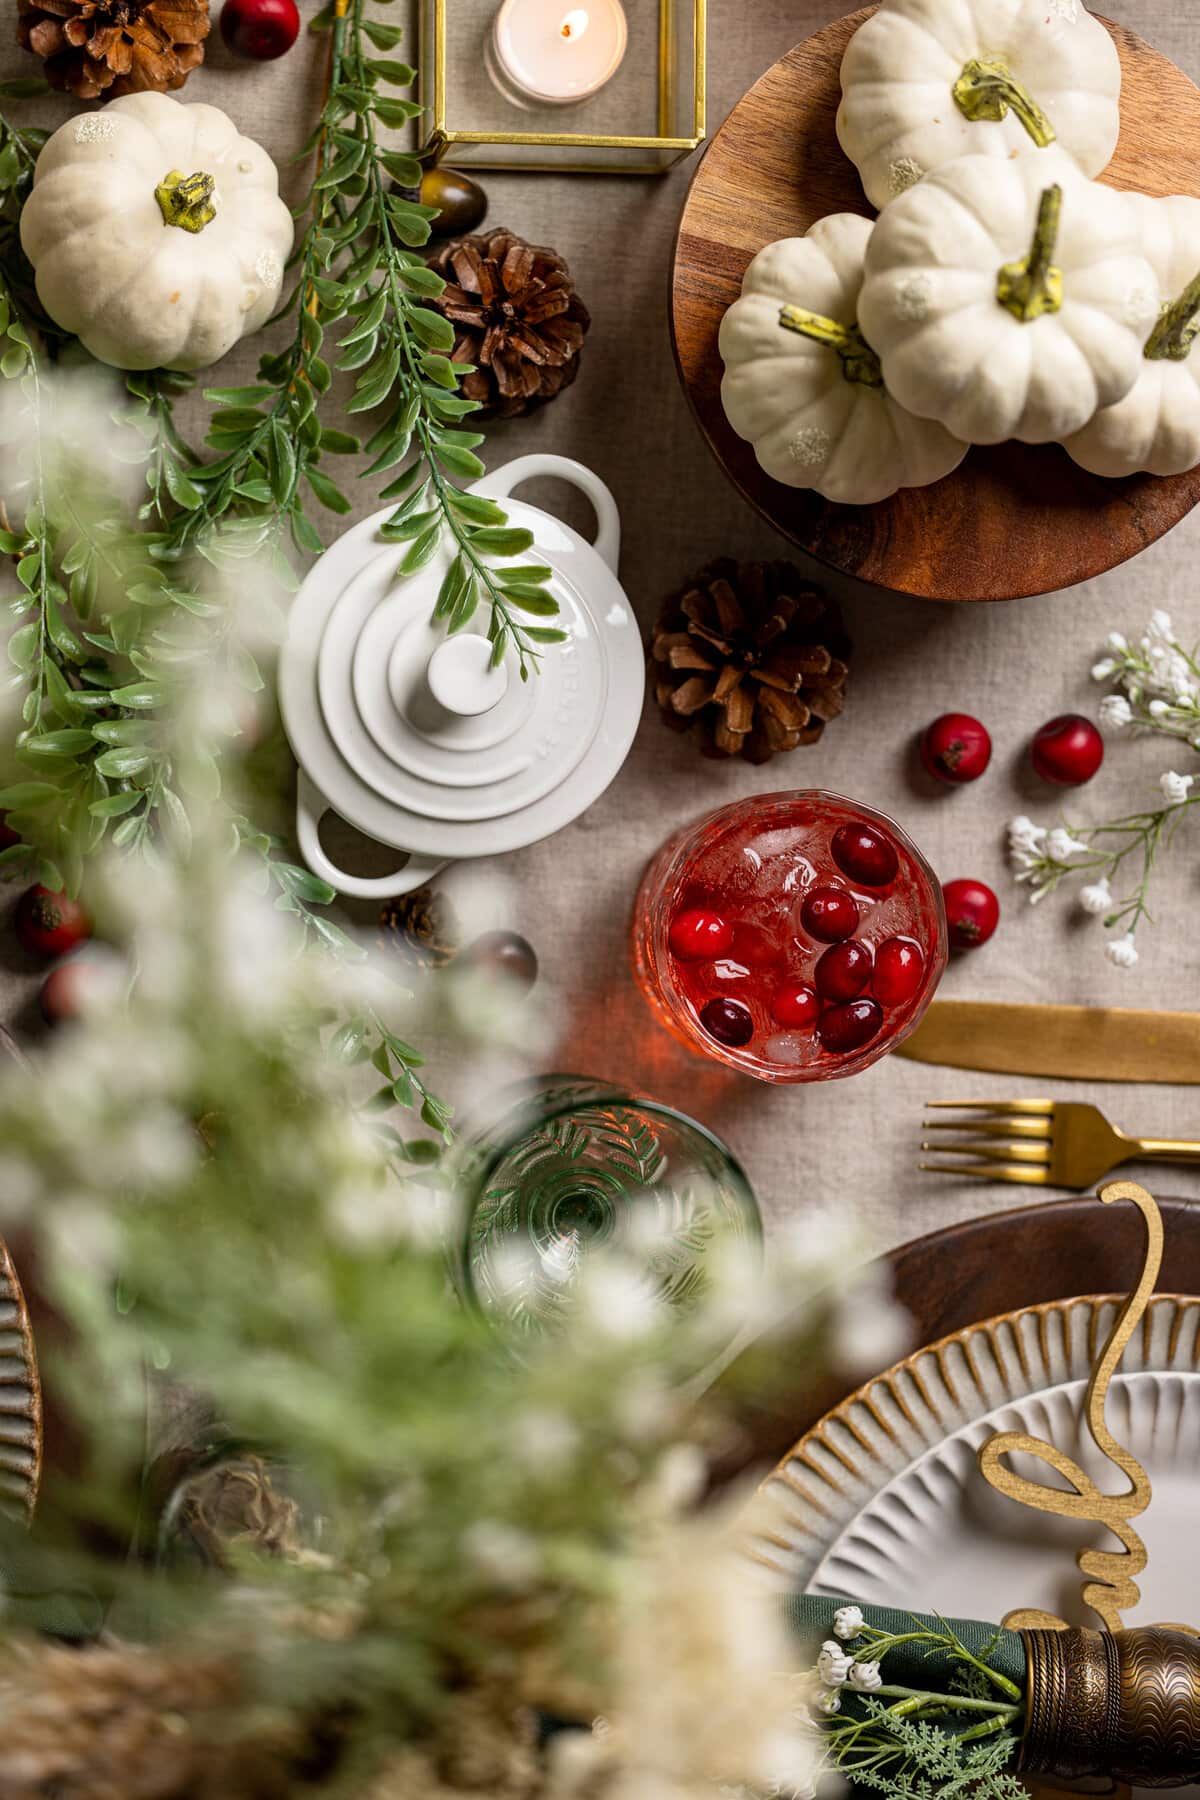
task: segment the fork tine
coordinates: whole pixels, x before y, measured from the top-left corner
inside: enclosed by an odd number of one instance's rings
[[[1050,1171],[1044,1167],[950,1164],[932,1164],[922,1163],[917,1166],[923,1171],[962,1176],[989,1181],[998,1181],[1030,1185],[1050,1185]]]
[[[933,1132],[955,1132],[982,1138],[995,1137],[1038,1139],[1049,1143],[1054,1125],[1049,1118],[1030,1118],[1001,1120],[961,1119],[950,1121],[927,1120],[923,1122],[923,1129]]]
[[[949,1101],[926,1102],[927,1109],[954,1109],[994,1115],[1007,1115],[1018,1114],[1042,1116],[1052,1116],[1056,1103],[1051,1100],[1018,1100],[1014,1101],[971,1101],[967,1102]]]
[[[989,1163],[1019,1162],[1044,1166],[1049,1166],[1051,1159],[1051,1145],[1047,1142],[1026,1145],[1011,1143],[980,1145],[969,1142],[948,1143],[944,1141],[923,1141],[920,1147],[922,1151],[937,1154],[964,1154]]]

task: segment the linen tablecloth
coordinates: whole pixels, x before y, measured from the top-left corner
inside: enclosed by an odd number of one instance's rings
[[[1197,1005],[1200,819],[1179,841],[1156,883],[1156,926],[1139,932],[1140,966],[1126,974],[1106,963],[1099,924],[1056,900],[1032,910],[1005,867],[1004,825],[1012,813],[1084,822],[1157,801],[1159,772],[1196,763],[1185,746],[1115,743],[1093,784],[1060,799],[1029,773],[1024,751],[1035,727],[1059,711],[1096,709],[1089,669],[1110,628],[1137,633],[1156,606],[1170,610],[1185,641],[1200,637],[1200,514],[1130,564],[1069,593],[1002,606],[956,606],[908,601],[838,582],[855,642],[848,708],[818,744],[761,768],[703,761],[690,741],[665,731],[650,700],[624,771],[586,815],[555,837],[493,865],[506,884],[505,910],[536,944],[544,994],[560,1019],[556,1044],[537,1047],[538,1065],[609,1077],[683,1107],[725,1136],[746,1166],[770,1226],[822,1202],[858,1208],[883,1247],[987,1208],[1004,1209],[1038,1197],[1035,1190],[951,1181],[916,1172],[923,1100],[1038,1095],[1095,1099],[1119,1123],[1142,1134],[1200,1137],[1200,1100],[1193,1089],[1067,1086],[930,1069],[891,1058],[854,1080],[775,1090],[696,1059],[654,1025],[630,978],[626,947],[629,906],[643,866],[669,830],[706,808],[756,792],[817,784],[858,797],[895,816],[924,848],[942,879],[978,875],[998,891],[1004,916],[990,945],[953,963],[941,990],[944,997],[1170,1007]],[[538,448],[586,461],[614,489],[623,517],[622,581],[646,627],[664,595],[717,554],[767,558],[789,552],[728,485],[694,427],[675,375],[667,318],[669,261],[692,160],[664,178],[487,175],[490,218],[567,257],[594,319],[577,385],[534,418],[492,427],[486,453],[491,465]],[[324,40],[305,40],[275,64],[236,62],[213,31],[206,63],[182,96],[222,106],[284,166],[303,141],[319,100]],[[827,0],[710,0],[710,120],[713,128],[771,62],[842,10]],[[947,709],[971,711],[990,725],[996,749],[989,774],[974,787],[932,795],[914,771],[914,737],[928,720]],[[1119,0],[1119,18],[1200,78],[1200,18],[1187,0]],[[15,890],[0,899],[0,1012],[16,1030],[34,1029],[38,978],[7,930]],[[15,6],[1,8],[0,78],[33,72],[32,60],[10,42]],[[223,383],[249,379],[262,341],[244,345],[220,370]],[[1159,1191],[1200,1195],[1200,1171],[1155,1171]],[[68,102],[56,99],[24,109],[50,125],[68,116]],[[359,518],[375,505],[373,484],[349,482]],[[436,1071],[452,1096],[465,1080],[455,1058]],[[451,889],[474,885],[490,864],[454,870]],[[295,199],[303,176],[283,166],[285,190]]]

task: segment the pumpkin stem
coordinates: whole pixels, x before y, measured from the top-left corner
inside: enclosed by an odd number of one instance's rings
[[[1029,323],[1043,315],[1059,312],[1063,301],[1063,274],[1052,260],[1060,225],[1062,202],[1062,188],[1056,184],[1046,189],[1041,196],[1032,247],[1028,257],[1003,267],[999,273],[997,285],[997,301],[1023,323]]]
[[[1200,333],[1200,273],[1177,298],[1163,306],[1159,319],[1146,344],[1144,352],[1145,357],[1152,360],[1168,359],[1182,362],[1188,358],[1195,340]]]
[[[1036,145],[1045,147],[1056,140],[1056,132],[1050,120],[1030,94],[1016,79],[1002,58],[973,58],[967,62],[952,89],[953,98],[959,109],[970,122],[1003,120],[1011,109]]]
[[[782,305],[778,321],[781,326],[835,350],[841,359],[843,376],[848,381],[875,388],[882,388],[884,384],[879,357],[867,343],[856,321],[848,326],[793,305]]]
[[[212,175],[200,171],[185,177],[181,171],[175,170],[168,173],[154,191],[165,225],[178,227],[197,234],[216,216],[215,180]]]

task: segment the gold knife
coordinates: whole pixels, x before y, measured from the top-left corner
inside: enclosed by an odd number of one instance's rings
[[[896,1054],[919,1061],[977,1071],[1121,1082],[1200,1084],[1200,1013],[1164,1012],[1078,1006],[934,1001],[916,1032],[897,1048]]]

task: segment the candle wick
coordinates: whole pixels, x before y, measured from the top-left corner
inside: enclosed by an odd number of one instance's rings
[[[581,37],[587,29],[589,22],[589,15],[585,9],[580,8],[569,12],[564,18],[560,27],[560,34],[565,40],[574,41]]]

